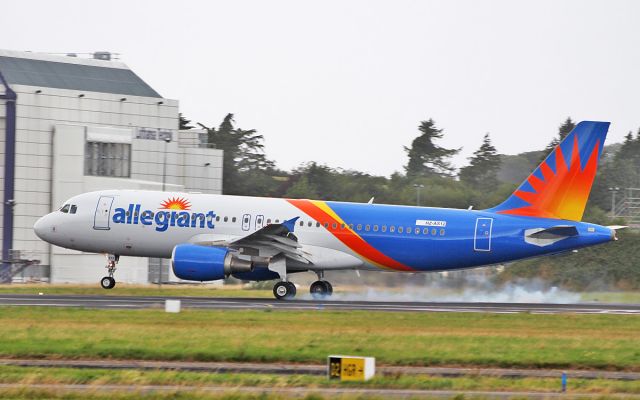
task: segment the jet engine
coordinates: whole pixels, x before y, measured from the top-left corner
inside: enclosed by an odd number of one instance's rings
[[[253,269],[253,265],[251,261],[241,259],[232,254],[227,248],[214,247],[191,244],[181,244],[174,247],[171,261],[173,271],[178,278],[186,280],[201,281],[209,281],[223,279],[233,273],[251,272]]]

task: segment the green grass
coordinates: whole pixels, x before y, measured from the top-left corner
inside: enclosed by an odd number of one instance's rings
[[[216,361],[232,361],[324,363],[328,354],[345,354],[375,356],[379,364],[412,365],[442,365],[547,368],[581,368],[640,371],[640,317],[620,315],[544,315],[522,314],[350,312],[326,311],[254,311],[188,310],[178,314],[168,314],[158,310],[95,310],[91,309],[2,307],[0,311],[0,336],[9,339],[0,341],[0,357],[56,358],[95,358]]]
[[[470,391],[521,391],[558,392],[560,388],[560,378],[506,378],[473,376],[450,378],[431,376],[402,375],[394,376],[378,376],[367,382],[347,382],[329,381],[326,377],[305,375],[241,374],[223,374],[196,372],[84,369],[18,367],[0,366],[0,383],[37,384],[81,384],[97,386],[102,385],[171,385],[195,387],[210,386],[223,386],[231,388],[246,386],[269,387],[297,387],[318,388],[337,387],[346,388],[441,390]],[[640,394],[640,381],[569,379],[568,390],[573,393],[623,394]]]
[[[45,295],[96,295],[119,296],[151,296],[174,297],[236,297],[259,298],[273,298],[272,290],[257,290],[245,289],[239,286],[223,287],[208,285],[164,285],[160,287],[156,285],[130,285],[118,283],[115,289],[109,290],[102,289],[97,281],[94,285],[69,285],[59,284],[55,285],[43,284],[22,284],[0,285],[0,294],[24,294],[37,295],[41,293]]]

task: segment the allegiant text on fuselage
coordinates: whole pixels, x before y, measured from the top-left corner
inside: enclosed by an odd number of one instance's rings
[[[214,229],[214,219],[216,215],[214,211],[209,211],[205,213],[192,212],[181,210],[154,211],[150,210],[145,210],[141,211],[141,204],[129,204],[128,209],[120,208],[116,208],[113,213],[112,222],[119,224],[131,224],[135,225],[139,224],[149,226],[155,225],[155,230],[159,232],[164,232],[170,227],[193,228],[205,228]]]

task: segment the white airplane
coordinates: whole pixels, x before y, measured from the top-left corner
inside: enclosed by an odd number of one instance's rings
[[[106,254],[108,274],[100,282],[104,289],[115,287],[114,273],[120,256],[133,256],[171,258],[173,271],[181,279],[196,281],[219,280],[231,275],[244,280],[279,280],[274,287],[274,297],[281,299],[295,297],[297,287],[289,281],[289,273],[313,271],[319,278],[309,288],[314,297],[329,296],[333,291],[332,285],[324,279],[324,271],[350,269],[382,269],[409,272],[426,272],[467,268],[562,252],[615,240],[615,228],[580,222],[588,197],[609,125],[603,122],[581,122],[512,195],[500,205],[488,210],[467,210],[235,196],[122,190],[107,190],[81,194],[66,201],[60,209],[40,218],[34,226],[35,233],[42,239],[55,245],[80,251]]]

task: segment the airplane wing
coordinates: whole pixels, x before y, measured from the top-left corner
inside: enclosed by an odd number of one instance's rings
[[[302,250],[297,238],[293,232],[298,216],[289,220],[276,224],[269,224],[255,232],[243,237],[225,236],[212,234],[196,235],[190,241],[191,243],[219,247],[227,247],[238,251],[243,254],[265,257],[273,257],[280,254],[287,258],[306,264],[311,264],[310,255]]]

